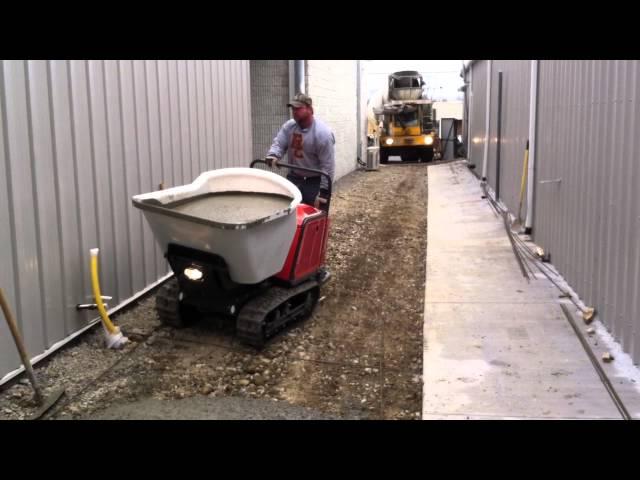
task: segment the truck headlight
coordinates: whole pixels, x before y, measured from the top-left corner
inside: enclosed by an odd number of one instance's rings
[[[203,278],[203,272],[199,267],[192,265],[192,266],[185,268],[183,273],[189,280],[196,281],[201,281]]]
[[[424,141],[425,144],[428,145],[432,145],[434,140],[432,136],[425,136]]]
[[[393,138],[388,138],[385,140],[385,144],[388,145],[392,145],[394,141]]]

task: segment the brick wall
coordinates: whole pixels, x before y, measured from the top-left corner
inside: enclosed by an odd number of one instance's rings
[[[306,82],[308,95],[312,97],[314,106],[314,114],[328,124],[333,131],[336,138],[336,180],[352,171],[356,168],[357,146],[358,139],[357,132],[357,62],[353,60],[307,60],[306,65]]]
[[[327,123],[333,131],[336,138],[336,180],[356,169],[357,145],[357,62],[353,60],[330,61],[322,60],[308,60],[305,67],[306,79],[306,91],[313,98],[315,115]],[[250,64],[251,68],[251,97],[254,158],[263,158],[282,124],[291,117],[287,104],[290,96],[289,83],[289,60],[252,60]]]

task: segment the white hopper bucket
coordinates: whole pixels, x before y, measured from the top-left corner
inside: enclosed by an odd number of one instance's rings
[[[255,284],[277,273],[282,269],[294,237],[296,226],[296,207],[301,201],[301,193],[293,183],[272,172],[250,168],[226,168],[203,173],[190,184],[138,195],[132,197],[133,205],[142,210],[163,252],[167,252],[168,246],[171,243],[219,255],[226,261],[232,281],[243,284]],[[225,194],[257,194],[254,201],[261,202],[267,196],[281,199],[280,207],[270,211],[263,211],[258,217],[226,218],[222,221],[216,221],[215,216],[209,218],[180,211],[176,207],[207,196]]]

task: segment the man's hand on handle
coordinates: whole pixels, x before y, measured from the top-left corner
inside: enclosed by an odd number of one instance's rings
[[[265,159],[266,164],[271,168],[279,166],[278,165],[278,158],[274,156],[267,156]]]
[[[323,198],[319,196],[317,196],[314,202],[314,207],[316,208],[320,208],[320,205],[324,204],[328,203],[327,202],[326,198]]]
[[[314,207],[316,208],[320,208],[320,206],[327,203],[328,192],[325,188],[321,188],[319,193],[314,202]]]

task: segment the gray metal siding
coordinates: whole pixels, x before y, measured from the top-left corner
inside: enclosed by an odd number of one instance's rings
[[[100,281],[103,294],[113,296],[110,307],[127,301],[170,271],[141,213],[131,206],[131,195],[157,189],[161,182],[167,187],[191,182],[201,171],[230,166],[248,166],[252,156],[251,110],[248,61],[98,61],[1,61],[0,66],[0,224],[5,225],[0,231],[0,282],[17,317],[30,355],[35,357],[97,318],[95,312],[76,312],[75,304],[92,301],[89,265],[89,248],[100,247]],[[0,323],[0,379],[21,364],[4,321]]]
[[[638,240],[640,229],[640,192],[635,187],[640,179],[640,165],[637,159],[640,144],[635,131],[639,116],[638,80],[640,61],[542,61],[540,65],[540,109],[537,134],[540,147],[537,179],[541,180],[562,179],[559,183],[539,184],[536,199],[536,240],[550,252],[554,263],[587,303],[596,307],[602,319],[626,351],[631,353],[636,362],[640,361],[640,312],[637,293],[640,289],[640,250]]]
[[[483,162],[485,138],[486,120],[485,116],[486,106],[486,81],[488,61],[480,61],[473,64],[473,70],[472,81],[470,87],[471,94],[470,105],[470,133],[471,139],[469,157],[470,162],[476,166],[475,171],[480,176]]]
[[[640,121],[640,61],[549,61],[539,61],[536,172],[533,230],[535,241],[551,254],[551,260],[572,287],[586,303],[596,308],[601,319],[625,351],[631,354],[635,362],[640,362],[640,269],[640,191],[636,187],[640,182],[640,163],[637,158],[640,144],[636,131]],[[528,116],[529,62],[494,62],[494,82],[499,70],[503,69],[503,166],[501,195],[512,212],[518,211],[515,193],[521,172],[523,140],[527,138]],[[486,76],[486,61],[473,63],[472,136],[483,136],[484,103],[475,96]],[[474,145],[470,159],[479,166],[482,158],[482,149]],[[490,160],[495,163],[495,145],[490,150]],[[493,171],[495,164],[490,162],[489,180]],[[492,121],[497,117],[492,110]],[[492,107],[498,103],[492,99]]]
[[[501,158],[500,177],[500,199],[506,204],[509,209],[517,214],[519,203],[523,163],[529,125],[530,69],[530,61],[503,60],[493,62],[492,72],[491,115],[491,137],[487,175],[487,179],[492,188],[496,189],[497,181],[496,163],[497,155],[498,90],[498,73],[502,71],[501,139],[500,154]],[[526,205],[522,207],[522,217],[526,217]]]

